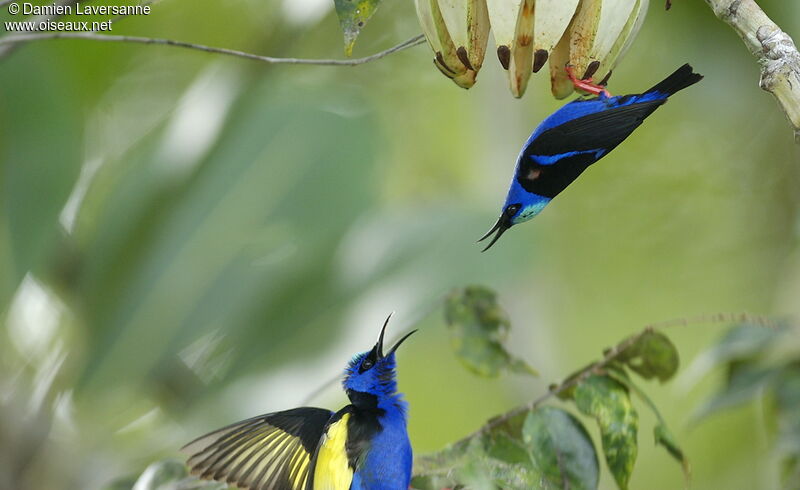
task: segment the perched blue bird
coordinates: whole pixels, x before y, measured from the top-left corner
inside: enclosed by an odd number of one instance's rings
[[[397,390],[395,367],[395,351],[415,330],[405,335],[384,355],[383,340],[388,317],[377,342],[370,351],[356,355],[345,370],[343,386],[351,403],[335,413],[326,409],[305,407],[262,415],[233,424],[196,439],[182,449],[190,455],[187,464],[193,473],[201,477],[253,490],[407,490],[411,479],[412,451],[407,433],[406,414],[407,404]]]
[[[541,212],[546,205],[577,178],[587,167],[601,159],[630,135],[638,126],[673,94],[701,80],[702,76],[693,72],[691,65],[685,64],[664,80],[643,93],[612,97],[602,86],[590,84],[590,80],[576,80],[568,70],[577,88],[598,93],[597,97],[573,100],[545,119],[534,131],[525,144],[517,160],[515,171],[500,217],[494,225],[478,242],[497,232],[483,251],[487,250],[512,226],[529,220]]]

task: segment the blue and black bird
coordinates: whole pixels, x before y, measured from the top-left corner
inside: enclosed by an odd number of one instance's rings
[[[411,479],[412,451],[407,432],[406,414],[407,404],[397,391],[395,351],[414,331],[401,338],[387,353],[383,353],[383,340],[388,317],[372,350],[357,355],[351,360],[344,373],[343,386],[351,403],[335,413],[327,409],[306,407],[262,415],[233,424],[196,439],[182,449],[190,455],[187,464],[193,473],[205,479],[215,480],[249,490],[407,490]]]
[[[541,212],[546,205],[576,179],[588,167],[606,155],[630,135],[649,116],[673,94],[701,80],[702,76],[693,72],[691,65],[685,64],[664,80],[643,93],[619,96],[610,96],[603,86],[590,84],[591,80],[576,80],[569,69],[570,77],[578,88],[596,93],[598,97],[578,99],[567,104],[544,120],[534,131],[525,144],[517,160],[515,171],[500,217],[494,225],[479,241],[483,240],[496,233],[483,251],[487,250],[512,226],[529,220]]]

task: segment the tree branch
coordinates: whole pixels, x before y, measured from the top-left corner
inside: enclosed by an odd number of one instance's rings
[[[790,36],[779,28],[761,9],[754,0],[705,0],[718,18],[732,27],[742,39],[752,54],[756,56],[761,66],[761,74],[760,85],[762,89],[773,94],[793,127],[796,142],[800,144],[800,54]]]
[[[54,20],[63,16],[57,14],[51,15],[45,14],[47,15],[39,15],[31,17],[30,19],[37,27],[40,22]],[[19,45],[14,44],[10,44],[4,46],[0,45],[0,60],[11,54]],[[52,5],[57,6],[71,6],[76,4],[79,0],[58,0]],[[0,5],[2,7],[15,0],[4,0]]]
[[[705,315],[689,318],[681,318],[650,324],[638,333],[626,338],[615,346],[605,351],[603,357],[581,369],[561,383],[552,385],[549,390],[537,398],[508,412],[491,419],[478,430],[454,443],[456,445],[466,442],[491,430],[517,415],[533,410],[549,399],[574,386],[593,374],[599,373],[629,348],[637,343],[642,336],[655,330],[701,323],[718,323],[747,322],[767,327],[774,328],[775,324],[765,317],[752,315],[745,313],[718,313],[720,314]]]
[[[38,41],[60,39],[77,39],[104,42],[129,43],[178,47],[212,53],[238,57],[273,64],[321,65],[326,66],[354,66],[364,64],[387,56],[393,53],[401,51],[425,42],[423,34],[421,34],[388,49],[362,58],[346,59],[314,59],[269,57],[232,49],[215,47],[175,40],[159,38],[151,38],[135,36],[105,35],[92,32],[52,32],[44,33],[17,34],[0,38],[0,46]]]

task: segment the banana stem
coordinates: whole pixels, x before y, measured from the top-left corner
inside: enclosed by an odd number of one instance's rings
[[[800,145],[800,54],[791,37],[766,15],[754,0],[705,0],[717,17],[733,28],[761,65],[760,88],[774,95],[793,128],[796,142]]]

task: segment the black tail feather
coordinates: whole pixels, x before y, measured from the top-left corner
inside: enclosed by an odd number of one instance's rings
[[[654,92],[655,91],[671,95],[700,81],[704,77],[701,75],[693,72],[692,66],[688,64],[684,64],[672,74],[662,81],[650,89],[645,92],[646,93]]]

